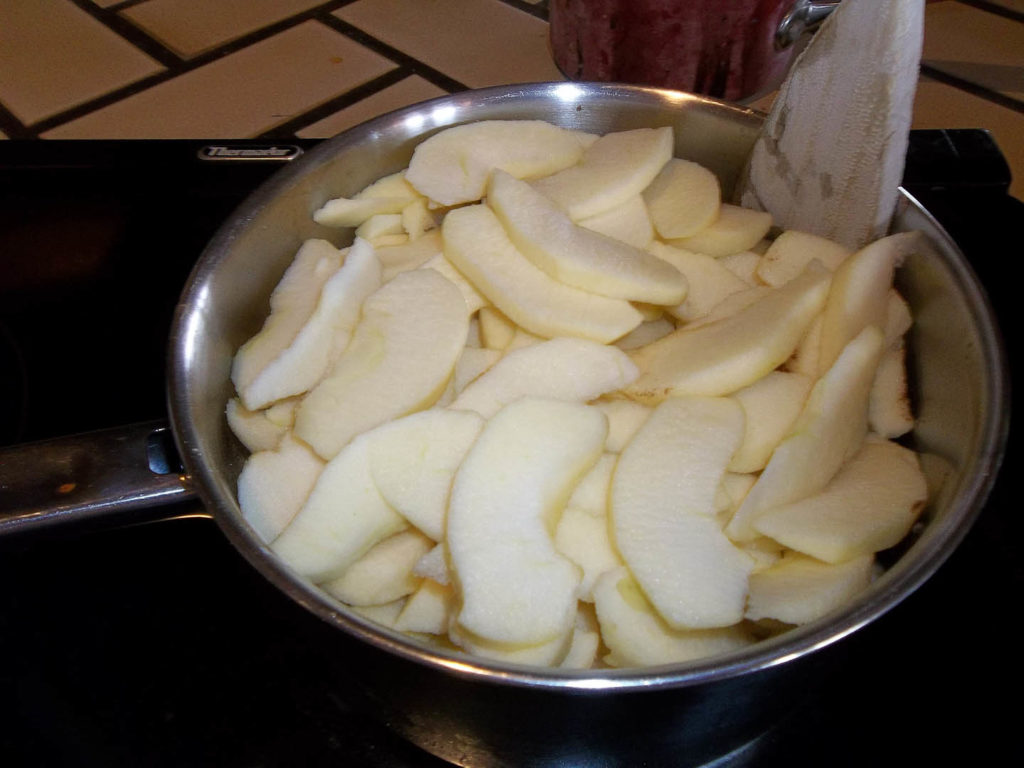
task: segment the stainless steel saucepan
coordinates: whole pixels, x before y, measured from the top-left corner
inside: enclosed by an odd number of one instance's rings
[[[364,620],[292,572],[261,542],[239,513],[235,484],[246,454],[227,427],[224,405],[234,392],[228,375],[235,350],[263,323],[271,291],[305,238],[340,236],[313,224],[310,213],[331,197],[351,195],[375,179],[406,166],[415,145],[428,134],[454,124],[485,119],[537,118],[596,133],[647,126],[673,126],[677,139],[676,154],[700,162],[717,173],[728,196],[755,138],[763,116],[752,111],[670,91],[611,85],[546,83],[463,92],[381,116],[321,144],[265,182],[222,226],[198,262],[181,297],[169,339],[169,422],[185,471],[166,466],[153,425],[77,438],[69,443],[17,447],[0,452],[0,534],[79,519],[93,521],[117,514],[129,519],[163,514],[161,504],[196,494],[233,544],[263,575],[322,622],[337,643],[331,659],[341,687],[360,689],[365,705],[413,742],[453,762],[469,765],[614,764],[672,756],[671,765],[696,764],[740,746],[773,724],[831,664],[838,641],[891,609],[926,580],[952,552],[977,516],[993,483],[1007,438],[1007,368],[997,327],[982,288],[955,244],[911,196],[902,195],[892,229],[924,231],[934,248],[909,259],[899,272],[898,285],[914,311],[915,323],[909,337],[911,378],[918,425],[910,440],[921,456],[933,493],[922,523],[895,564],[850,605],[823,619],[738,652],[697,662],[646,669],[571,671],[517,667],[437,650]]]

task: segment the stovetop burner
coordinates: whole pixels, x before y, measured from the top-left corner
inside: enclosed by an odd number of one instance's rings
[[[0,541],[0,765],[49,766],[439,766],[441,762],[411,746],[348,704],[321,673],[323,647],[305,635],[310,618],[249,567],[208,519],[186,519],[108,531]],[[173,308],[190,269],[216,227],[244,197],[285,160],[252,160],[252,153],[205,152],[201,141],[64,142],[0,142],[0,446],[164,417],[164,351]],[[1021,680],[1020,655],[1011,625],[1022,588],[1021,519],[1004,480],[969,536],[938,574],[901,606],[846,641],[850,661],[825,688],[771,732],[722,765],[851,766],[955,761],[960,751],[974,762],[1024,756],[1015,734],[1014,707],[1000,703],[1007,688],[1011,702]],[[979,131],[914,131],[905,184],[945,225],[973,262],[1007,331],[1018,291],[1009,275],[1023,205],[1006,195],[1010,171],[987,135]],[[1012,436],[1003,478],[1015,469],[1016,442]],[[1016,338],[1006,337],[1012,366],[1017,366]],[[259,149],[260,142],[231,142],[235,149]]]

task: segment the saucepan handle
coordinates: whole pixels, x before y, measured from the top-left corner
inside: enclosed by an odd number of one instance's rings
[[[183,473],[169,427],[165,422],[149,422],[29,444],[0,448],[0,536],[73,524],[92,526],[111,523],[136,522],[180,516],[182,510],[174,504],[195,498],[189,478]]]
[[[783,50],[794,44],[804,33],[815,30],[839,4],[839,2],[812,2],[808,0],[798,0],[790,12],[783,17],[776,32],[775,39],[776,49]]]

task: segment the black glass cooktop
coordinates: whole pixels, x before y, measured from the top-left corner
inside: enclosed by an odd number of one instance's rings
[[[324,673],[325,646],[319,625],[248,566],[208,519],[188,518],[98,532],[68,532],[0,541],[0,766],[438,766],[441,762],[407,744],[347,702],[344,688]],[[0,142],[0,446],[163,417],[165,339],[178,293],[206,241],[233,206],[285,160],[251,160],[258,142]],[[1022,681],[1017,625],[1022,593],[1023,533],[1014,485],[1018,440],[1013,434],[1002,477],[976,526],[938,574],[899,608],[846,641],[846,663],[809,702],[727,765],[840,766],[1019,762],[1024,752],[1016,732]],[[988,136],[978,131],[914,132],[905,183],[944,223],[975,265],[1000,316],[1012,365],[1019,365],[1014,313],[1021,293],[1015,264],[1024,205],[1007,196],[1008,169]],[[276,149],[306,148],[314,142],[293,142]]]

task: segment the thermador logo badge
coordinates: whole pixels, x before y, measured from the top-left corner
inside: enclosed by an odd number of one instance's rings
[[[202,147],[197,154],[203,160],[221,161],[225,160],[236,161],[240,160],[281,161],[289,161],[301,155],[303,151],[300,147],[293,145],[248,145],[215,144]]]

